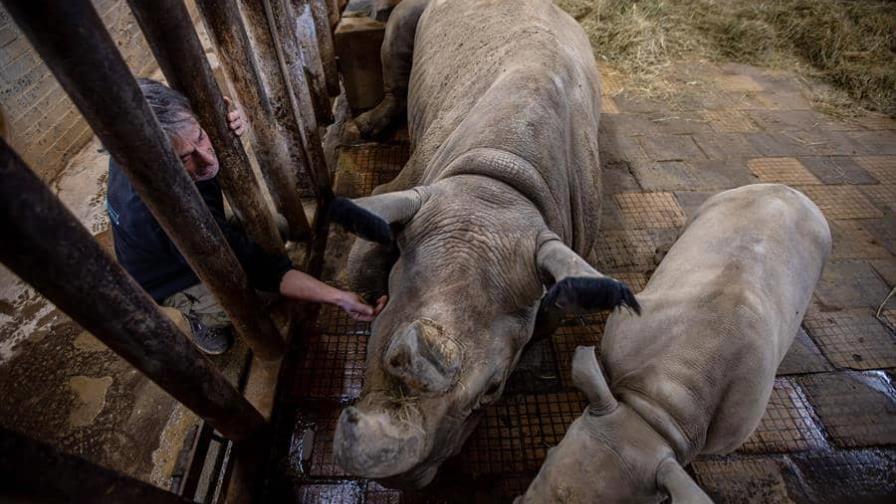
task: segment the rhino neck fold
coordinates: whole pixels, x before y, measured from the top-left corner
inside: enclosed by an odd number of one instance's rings
[[[457,157],[447,166],[439,178],[443,179],[459,175],[478,175],[496,180],[516,190],[532,203],[543,217],[548,227],[562,237],[567,235],[568,224],[562,218],[561,206],[557,200],[552,188],[537,168],[524,158],[514,153],[501,149],[481,147],[472,149]]]
[[[694,442],[690,441],[674,418],[662,408],[656,405],[651,399],[636,391],[625,388],[617,393],[621,400],[637,413],[659,434],[668,442],[674,451],[679,464],[686,465],[699,451]]]

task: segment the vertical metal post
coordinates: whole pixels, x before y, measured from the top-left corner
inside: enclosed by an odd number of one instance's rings
[[[186,95],[207,132],[222,165],[220,174],[221,186],[237,214],[241,218],[250,237],[270,252],[285,253],[274,219],[264,204],[260,188],[252,171],[249,159],[236,135],[229,130],[226,114],[226,105],[183,0],[127,0],[169,84]],[[278,209],[289,222],[295,223],[297,234],[307,236],[309,232],[308,223],[296,191],[279,189],[289,189],[289,180],[283,172],[287,166],[266,164],[261,166]]]
[[[315,25],[315,29],[318,39],[318,46],[323,67],[327,90],[330,96],[334,97],[339,95],[340,90],[335,48],[333,37],[333,30],[329,22],[328,8],[326,4],[326,0],[310,0]]]
[[[201,280],[207,286],[227,312],[236,329],[261,359],[271,360],[282,354],[285,344],[270,318],[262,314],[258,297],[249,286],[245,273],[172,148],[128,68],[89,0],[3,0],[4,5],[114,158],[120,162],[134,188]]]
[[[264,61],[265,68],[256,59],[236,0],[196,0],[196,4],[215,43],[223,67],[233,83],[236,90],[254,123],[263,123],[263,128],[257,130],[259,147],[258,153],[298,168],[313,180],[313,173],[300,130],[289,126],[288,119],[293,114],[288,98],[272,97],[264,85],[263,74],[276,83],[277,78],[282,81],[282,73],[275,55]]]
[[[224,435],[232,439],[244,439],[264,426],[264,419],[157,307],[155,303],[125,271],[102,248],[64,205],[4,142],[0,140],[0,224],[6,236],[0,248],[0,260],[78,323],[176,399],[213,425]],[[9,9],[21,26],[32,28],[17,7]]]
[[[294,124],[300,128],[307,151],[310,164],[318,190],[319,202],[327,200],[332,193],[330,179],[317,122],[322,119],[316,115],[312,105],[314,99],[311,92],[312,88],[304,66],[302,53],[298,43],[295,15],[288,0],[248,0],[248,2],[264,5],[266,20],[274,38],[268,42],[276,48],[278,54],[281,58],[284,74],[287,82],[293,83],[291,96],[294,109]]]
[[[31,439],[17,432],[0,428],[0,502],[101,502],[107,504],[191,504],[190,500],[128,476],[99,466],[75,456],[66,454],[51,446]]]

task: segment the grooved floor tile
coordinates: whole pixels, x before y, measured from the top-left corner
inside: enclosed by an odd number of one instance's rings
[[[751,132],[759,130],[746,113],[735,110],[709,110],[703,112],[703,117],[716,132],[724,133],[743,132]]]
[[[854,159],[878,180],[881,184],[896,185],[896,156],[861,156]]]
[[[883,216],[883,212],[879,209],[864,196],[856,186],[813,186],[809,185],[797,188],[816,203],[828,219],[869,219]]]
[[[307,398],[332,399],[354,399],[358,397],[363,386],[366,363],[366,349],[368,337],[366,335],[344,334],[340,335],[311,333],[305,335],[305,353],[294,377],[292,393],[296,399]]]
[[[866,221],[858,220],[837,220],[829,222],[833,237],[832,259],[859,259],[888,258],[892,257],[890,253],[864,225]]]
[[[609,275],[616,279],[625,283],[629,286],[633,293],[637,293],[644,289],[648,280],[645,274],[640,272],[616,272]]]
[[[821,504],[866,503],[890,503],[896,494],[896,449],[880,449],[823,451],[792,454],[788,458],[792,461],[794,472],[798,472],[806,497],[803,501]]]
[[[339,482],[315,483],[300,486],[297,491],[298,502],[305,504],[355,504],[361,501],[364,495],[362,488],[361,483],[354,481],[343,481]]]
[[[763,158],[751,159],[747,163],[750,170],[761,182],[774,183],[778,183],[790,185],[811,185],[822,183],[796,159],[791,157],[773,157],[771,158]]]
[[[802,374],[829,371],[834,369],[802,327],[801,327],[790,348],[779,366],[776,374],[781,375]]]
[[[734,75],[726,75],[718,78],[718,83],[720,88],[727,91],[754,92],[758,92],[764,89],[756,80],[749,76],[736,74]]]
[[[866,309],[854,309],[852,310],[827,311],[809,310],[804,322],[807,330],[824,354],[835,366],[863,370],[896,367],[896,338],[874,316],[873,311]]]
[[[598,261],[598,270],[608,274],[614,271],[625,270],[645,270],[653,266],[656,249],[656,245],[651,235],[645,230],[626,229],[622,230],[609,230],[602,232],[598,239],[595,247]]]
[[[776,378],[765,414],[754,432],[738,450],[743,452],[758,453],[787,452],[822,449],[827,445],[822,432],[819,428],[809,405],[798,385],[786,378]]]
[[[484,417],[459,455],[464,461],[464,471],[474,475],[516,474],[538,470],[543,462],[548,449],[560,442],[570,424],[583,412],[586,405],[585,397],[576,391],[559,393],[507,396],[487,408]]]
[[[880,184],[878,185],[869,185],[861,186],[861,190],[867,198],[880,208],[888,209],[892,212],[896,212],[896,185],[888,185]]]
[[[684,225],[686,217],[673,194],[668,192],[646,193],[639,193],[630,192],[614,194],[614,198],[620,210],[623,223],[630,229],[651,229],[676,228]]]
[[[844,448],[890,445],[896,444],[896,393],[883,372],[879,371],[823,373],[802,376],[797,379],[807,396],[822,424],[834,444]]]
[[[573,387],[571,380],[571,362],[577,346],[594,346],[599,353],[600,342],[607,315],[603,313],[600,318],[604,319],[598,323],[577,323],[570,325],[563,325],[553,334],[552,341],[557,363],[557,370],[561,383],[566,387]]]
[[[724,503],[739,502],[772,503],[789,504],[793,502],[788,495],[787,487],[775,460],[768,458],[752,458],[709,457],[699,459],[691,465],[699,484],[715,502]]]

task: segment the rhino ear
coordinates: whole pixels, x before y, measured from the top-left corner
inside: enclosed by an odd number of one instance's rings
[[[659,488],[667,492],[670,498],[671,504],[713,504],[713,501],[707,495],[687,473],[678,462],[670,458],[662,462],[658,468],[657,473],[657,484]]]
[[[578,346],[575,352],[572,364],[572,383],[585,394],[589,402],[589,409],[596,414],[608,414],[617,408],[618,404],[611,391],[603,375],[595,355],[595,346]]]
[[[553,278],[553,283],[542,301],[542,310],[556,310],[570,314],[581,314],[603,309],[613,309],[620,306],[626,306],[640,314],[640,305],[628,286],[622,282],[601,274],[593,268],[583,259],[553,235],[539,246],[537,254],[537,265],[543,276]]]
[[[339,224],[347,230],[364,239],[385,245],[389,245],[394,242],[394,234],[392,230],[392,225],[403,225],[410,221],[419,209],[421,204],[421,196],[418,190],[412,189],[404,191],[393,192],[350,200],[346,198],[336,198],[330,202],[328,211],[330,220]]]

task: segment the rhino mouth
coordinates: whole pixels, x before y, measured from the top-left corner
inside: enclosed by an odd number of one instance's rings
[[[351,474],[372,478],[388,478],[408,472],[420,463],[425,455],[426,436],[422,428],[422,416],[412,407],[366,411],[354,406],[345,408],[339,418],[334,438],[334,452],[337,463]]]

